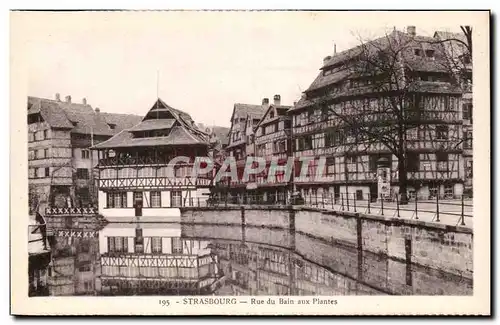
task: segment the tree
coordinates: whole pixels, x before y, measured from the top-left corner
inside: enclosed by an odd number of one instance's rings
[[[341,76],[345,86],[332,87],[324,94],[308,94],[309,99],[315,107],[327,112],[335,118],[338,129],[344,130],[345,138],[345,152],[352,151],[352,146],[373,150],[386,150],[397,158],[397,173],[400,197],[400,202],[405,205],[408,201],[407,195],[408,179],[409,141],[415,140],[414,137],[423,121],[438,123],[445,117],[439,112],[439,101],[426,102],[424,107],[423,93],[439,94],[440,88],[432,89],[437,85],[428,84],[422,85],[421,77],[414,68],[420,61],[415,58],[415,49],[421,41],[406,33],[395,31],[378,39],[367,41],[361,41],[360,45],[339,55],[336,62],[331,63],[332,73]],[[432,46],[421,55],[436,56],[435,60],[442,60],[442,47]],[[450,88],[449,93],[442,92],[443,98],[456,97],[460,92],[447,84],[446,88]],[[446,71],[438,76],[445,79],[450,76]],[[347,98],[358,98],[356,104]],[[343,96],[343,100],[335,100]]]

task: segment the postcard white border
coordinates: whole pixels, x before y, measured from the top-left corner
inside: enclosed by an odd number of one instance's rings
[[[169,308],[161,307],[158,303],[158,297],[28,297],[27,250],[27,154],[26,109],[28,61],[36,59],[36,54],[23,52],[23,26],[37,23],[36,18],[25,13],[14,12],[10,14],[10,87],[10,142],[11,148],[10,157],[11,169],[10,173],[11,267],[11,310],[12,314],[37,315],[223,315],[392,315],[477,315],[490,313],[490,123],[490,85],[489,12],[452,12],[448,11],[420,12],[392,12],[395,20],[404,22],[409,21],[418,26],[419,21],[432,19],[439,20],[442,25],[468,24],[474,27],[474,81],[474,190],[474,284],[474,295],[467,297],[443,296],[388,296],[343,296],[335,297],[339,303],[335,306],[310,305],[305,308],[299,308],[295,305],[235,305],[223,307],[215,305],[203,306],[187,306],[176,304]],[[145,22],[152,12],[109,12],[109,15],[143,15]],[[74,19],[75,24],[84,22],[93,13],[87,12]],[[335,19],[349,19],[351,12],[344,12]],[[367,19],[373,19],[373,14]],[[42,15],[51,13],[37,13]]]

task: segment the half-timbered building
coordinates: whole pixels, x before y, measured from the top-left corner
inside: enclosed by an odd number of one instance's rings
[[[140,123],[93,147],[99,154],[99,213],[107,218],[168,217],[176,217],[180,216],[179,207],[197,204],[201,200],[207,200],[213,175],[209,173],[202,175],[193,175],[193,168],[196,157],[208,157],[208,135],[196,127],[189,114],[173,108],[159,98]],[[172,160],[182,156],[189,160]]]
[[[467,45],[471,46],[463,33],[455,33],[438,31],[434,35],[438,42],[442,42],[450,68],[454,72],[455,76],[456,82],[460,84],[463,92],[462,99],[462,117],[463,121],[462,130],[463,151],[462,155],[463,159],[461,166],[463,170],[464,180],[464,190],[467,194],[472,195],[473,177],[473,112],[472,89],[472,68],[473,64],[471,55]]]
[[[247,188],[251,194],[255,194],[255,198],[260,198],[264,201],[278,202],[285,203],[290,191],[290,185],[289,181],[285,176],[285,170],[276,171],[274,177],[269,178],[270,165],[273,161],[280,166],[286,165],[288,158],[291,154],[290,129],[290,118],[286,112],[292,107],[281,105],[281,99],[280,95],[275,95],[273,104],[267,109],[262,118],[254,128],[254,138],[249,140],[254,142],[254,152],[256,157],[264,158],[266,165],[264,170],[260,173],[256,175],[250,174]]]
[[[229,143],[225,149],[228,156],[236,161],[238,179],[222,179],[217,186],[217,190],[224,192],[236,201],[241,200],[244,196],[247,189],[247,183],[242,180],[247,156],[255,156],[254,150],[253,135],[253,130],[269,107],[269,98],[264,98],[261,105],[244,104],[238,103],[234,104],[233,112],[231,118],[231,126],[229,132]]]
[[[460,168],[462,149],[460,142],[462,129],[461,105],[462,91],[451,81],[451,73],[447,67],[441,45],[436,43],[434,38],[416,35],[416,28],[409,26],[407,32],[394,31],[390,34],[351,49],[325,57],[319,74],[289,113],[292,118],[292,129],[295,158],[306,157],[316,158],[308,165],[308,177],[296,180],[294,184],[298,190],[302,191],[306,199],[311,196],[340,197],[341,193],[355,193],[357,198],[380,197],[377,174],[377,169],[381,161],[387,163],[389,170],[390,193],[384,195],[395,196],[399,191],[398,158],[393,149],[384,144],[386,138],[378,138],[372,134],[381,134],[380,129],[373,128],[371,133],[360,133],[338,116],[349,116],[350,112],[359,114],[349,122],[362,126],[371,125],[382,128],[404,121],[400,127],[403,131],[402,147],[406,148],[398,153],[407,159],[400,161],[406,166],[409,197],[417,194],[425,198],[432,198],[438,195],[449,197],[462,194],[464,178]],[[385,58],[396,52],[394,78],[398,78],[394,86],[385,91],[376,86],[384,76],[377,71],[370,73],[352,70],[358,54],[366,50],[370,58]],[[402,118],[398,120],[395,116],[388,116],[386,107],[395,105],[395,98],[402,99],[400,109]],[[315,178],[320,156],[327,159],[323,174]],[[401,50],[387,49],[391,46],[400,46]]]
[[[30,211],[40,204],[61,207],[87,206],[96,203],[97,199],[94,172],[94,168],[97,164],[97,157],[93,155],[89,149],[92,145],[104,141],[124,129],[133,126],[141,120],[139,116],[124,114],[115,114],[100,112],[99,108],[93,109],[84,97],[81,103],[73,102],[68,95],[65,100],[61,100],[60,95],[56,93],[55,100],[28,96],[27,104],[28,142],[28,163],[29,197]]]

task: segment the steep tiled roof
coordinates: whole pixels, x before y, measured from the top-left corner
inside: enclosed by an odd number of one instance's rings
[[[212,126],[212,131],[220,142],[222,143],[220,144],[227,145],[229,142],[229,130],[231,130],[227,127],[214,126],[213,128]]]
[[[264,114],[267,109],[267,107],[261,105],[245,104],[239,103],[235,103],[234,106],[233,116],[235,115],[240,117],[245,118],[249,116],[255,119],[260,119]]]
[[[369,91],[368,87],[356,89],[346,89],[346,87],[342,87],[342,82],[354,76],[348,61],[362,54],[370,57],[377,55],[382,50],[390,48],[400,52],[401,62],[410,70],[424,72],[441,72],[445,73],[450,71],[448,65],[444,48],[434,37],[418,36],[414,36],[398,31],[393,31],[391,34],[375,39],[364,44],[339,53],[333,56],[323,64],[318,75],[306,91],[306,93],[322,89],[328,89],[328,95],[322,97],[337,97],[361,94],[363,89]],[[453,85],[442,83],[425,83],[412,85],[412,90],[439,93],[454,93],[458,90]],[[299,101],[291,110],[295,110],[309,106],[314,103],[303,97]],[[433,50],[434,54],[430,58],[425,55],[425,50]],[[414,49],[421,49],[421,54],[417,55]],[[327,70],[332,70],[332,73],[323,73]]]
[[[180,145],[193,145],[197,144],[208,145],[208,134],[198,129],[194,123],[190,115],[177,109],[172,108],[160,99],[158,99],[142,120],[137,124],[120,132],[107,141],[100,143],[94,147],[95,149],[128,147],[151,146]],[[170,130],[167,136],[138,137],[134,137],[133,131],[160,130]]]
[[[153,130],[170,129],[175,124],[176,120],[174,119],[149,119],[151,120],[146,120],[128,129],[128,131],[133,132],[142,131]]]
[[[103,117],[107,124],[111,124],[115,126],[115,131],[119,132],[121,130],[130,128],[138,124],[142,119],[142,117],[137,115],[129,114],[106,113],[100,112],[100,115]]]
[[[111,136],[126,128],[130,127],[138,123],[142,119],[138,116],[126,114],[98,113],[89,105],[85,104],[65,102],[42,98],[28,96],[28,103],[29,108],[27,114],[31,114],[40,113],[44,119],[52,128],[62,128],[71,129],[71,133],[89,134]]]
[[[266,118],[271,110],[274,109],[276,110],[277,114],[272,120],[279,118],[279,116],[283,116],[286,115],[287,111],[292,108],[292,106],[276,105],[270,105],[268,109],[267,109],[262,117],[258,123],[254,128],[254,132],[258,127],[264,123],[267,123]],[[271,119],[268,119],[269,122],[271,122]]]
[[[40,98],[33,97],[29,96],[28,99],[28,104],[30,107],[28,110],[28,114],[40,113],[44,120],[50,125],[55,128],[59,128],[72,129],[73,125],[66,115],[63,109],[59,106],[57,102]]]
[[[446,59],[444,54],[442,45],[437,43],[435,38],[423,36],[410,36],[409,34],[398,31],[395,31],[390,34],[373,40],[345,51],[336,54],[324,64],[321,70],[327,70],[334,67],[339,69],[333,73],[326,75],[321,71],[317,77],[306,91],[314,90],[336,83],[349,77],[351,73],[345,67],[349,64],[344,64],[349,60],[362,54],[370,56],[375,55],[381,50],[391,48],[397,50],[402,49],[401,53],[405,65],[412,70],[418,71],[437,72],[447,72]],[[424,55],[418,56],[413,51],[416,47],[424,51],[430,49],[435,51],[434,58],[429,58]]]
[[[140,138],[134,138],[132,133],[126,130],[122,131],[108,140],[98,144],[93,147],[95,149],[106,149],[131,147],[154,146],[179,145],[194,145],[198,144],[202,145],[206,145],[206,142],[192,134],[182,126],[174,126],[168,136],[164,136]]]

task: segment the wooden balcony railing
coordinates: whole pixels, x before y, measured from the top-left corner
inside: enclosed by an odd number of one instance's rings
[[[112,157],[101,159],[99,159],[99,167],[114,166],[138,165],[168,165],[169,163],[176,156],[162,156],[160,157]]]
[[[93,215],[97,213],[97,209],[94,207],[91,206],[87,207],[47,207],[45,211],[46,215],[49,216],[76,215]]]

